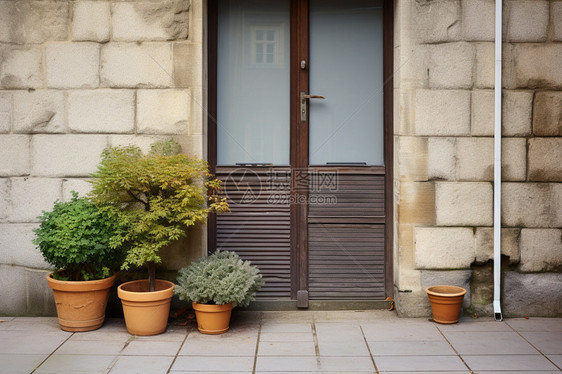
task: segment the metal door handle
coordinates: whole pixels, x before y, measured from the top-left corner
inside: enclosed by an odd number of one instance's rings
[[[306,100],[309,99],[327,99],[323,96],[317,95],[311,95],[304,93],[306,92],[301,92],[300,95],[300,100],[301,118],[301,122],[306,122],[307,120],[307,105]]]
[[[304,99],[327,99],[323,96],[317,95],[312,95],[304,94],[301,96],[301,100]]]

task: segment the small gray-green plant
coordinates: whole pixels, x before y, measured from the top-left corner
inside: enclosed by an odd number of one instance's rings
[[[33,241],[39,248],[46,262],[54,266],[58,270],[53,273],[53,277],[60,280],[83,281],[106,278],[110,275],[112,271],[118,269],[123,259],[123,254],[119,246],[112,242],[112,238],[123,230],[123,226],[115,219],[84,197],[79,198],[77,193],[72,190],[72,200],[65,202],[55,201],[52,211],[43,211],[42,215],[38,217],[40,221],[39,227],[33,230],[37,236]]]
[[[250,261],[243,261],[235,252],[223,251],[201,259],[180,270],[177,280],[178,284],[174,290],[181,300],[188,300],[203,304],[224,304],[231,303],[235,306],[248,306],[251,301],[255,300],[255,294],[262,285],[262,277],[259,270],[256,266],[251,265]]]

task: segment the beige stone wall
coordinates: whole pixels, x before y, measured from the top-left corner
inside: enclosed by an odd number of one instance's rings
[[[153,141],[164,138],[174,137],[188,154],[203,157],[204,133],[202,121],[203,0],[115,1],[53,1],[1,0],[0,5],[0,285],[0,314],[52,314],[54,306],[44,278],[47,266],[31,242],[38,215],[44,210],[50,209],[54,200],[68,198],[72,189],[84,194],[89,190],[88,175],[95,170],[103,147],[111,145],[137,144],[146,150]],[[196,228],[187,242],[170,250],[166,257],[167,268],[176,269],[187,264],[188,258],[201,255],[204,230]]]
[[[494,24],[494,0],[424,0],[420,1],[397,1],[395,5],[395,89],[396,199],[395,286],[399,312],[405,315],[429,315],[429,306],[423,288],[434,283],[451,283],[467,287],[468,311],[483,314],[490,314],[493,281],[491,265],[493,246]],[[562,1],[530,0],[504,0],[503,17],[502,182],[502,248],[504,271],[504,310],[507,315],[562,314],[560,288],[562,260]],[[540,310],[524,300],[535,300],[538,292],[532,289],[532,283],[541,288],[540,294],[552,296],[552,301]]]

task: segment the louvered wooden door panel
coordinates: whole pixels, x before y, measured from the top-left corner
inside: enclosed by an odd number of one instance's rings
[[[348,171],[343,168],[331,172],[333,177],[315,178],[331,182],[320,184],[311,183],[309,194],[311,202],[309,209],[308,239],[309,259],[309,296],[311,300],[382,300],[385,296],[385,274],[384,227],[385,217],[384,194],[384,175],[369,174],[367,167],[364,172]],[[313,171],[312,175],[320,173],[323,171]]]
[[[216,245],[218,249],[234,251],[244,259],[249,260],[259,268],[263,275],[265,284],[259,292],[257,297],[262,298],[289,299],[291,295],[290,207],[289,203],[290,187],[290,181],[287,169],[217,168],[217,177],[223,181],[223,193],[228,199],[231,213],[218,215],[216,219]]]

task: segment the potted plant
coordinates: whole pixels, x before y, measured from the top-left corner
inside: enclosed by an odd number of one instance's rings
[[[115,239],[126,247],[126,256],[121,269],[146,266],[148,270],[148,279],[127,282],[118,287],[118,296],[122,301],[126,325],[129,332],[136,335],[155,335],[165,331],[167,324],[174,283],[163,280],[155,280],[156,264],[161,263],[159,251],[174,241],[186,236],[186,228],[204,222],[211,211],[221,212],[229,209],[225,200],[217,197],[220,181],[212,179],[205,161],[179,153],[181,148],[172,140],[153,144],[150,152],[145,156],[137,146],[111,147],[104,150],[100,164],[92,182],[93,188],[91,194],[93,201],[103,203],[106,211],[125,225],[126,229]]]
[[[105,319],[105,312],[110,288],[114,285],[115,275],[113,271],[118,268],[122,260],[122,252],[116,242],[111,239],[123,229],[121,224],[86,198],[79,198],[77,193],[72,190],[72,200],[65,202],[55,201],[52,211],[41,213],[39,227],[34,230],[36,237],[32,242],[38,246],[46,262],[54,266],[57,270],[47,276],[48,286],[53,289],[59,323],[64,331],[89,331],[101,327]]]
[[[175,292],[182,300],[191,300],[195,311],[199,332],[207,334],[220,334],[228,331],[232,308],[236,306],[248,306],[251,300],[255,300],[255,294],[262,285],[262,277],[258,268],[254,266],[248,261],[243,261],[235,252],[221,251],[196,261],[186,268],[180,269]]]
[[[437,285],[426,288],[431,307],[434,322],[445,324],[453,324],[458,322],[461,310],[463,299],[467,291],[462,287],[447,285]]]

